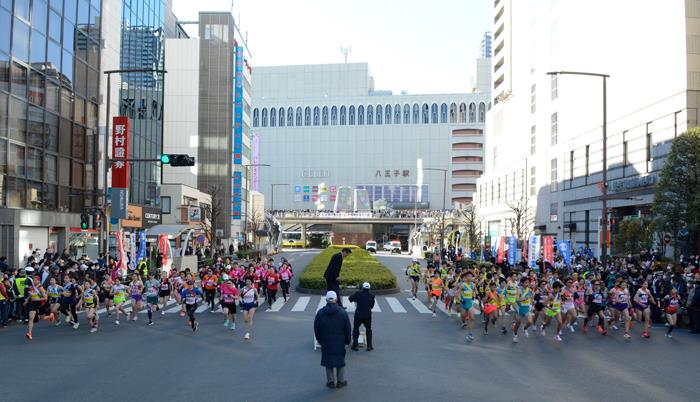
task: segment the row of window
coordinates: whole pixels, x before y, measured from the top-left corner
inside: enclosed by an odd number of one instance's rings
[[[417,104],[392,105],[342,106],[305,107],[272,108],[254,108],[253,113],[253,127],[276,127],[346,125],[366,125],[399,124],[476,123],[484,123],[487,106],[483,101],[479,103],[461,104],[451,103],[448,108],[447,103],[429,105],[425,103],[421,106]]]

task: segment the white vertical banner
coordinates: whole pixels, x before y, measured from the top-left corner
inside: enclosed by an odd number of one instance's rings
[[[417,185],[416,199],[417,203],[422,201],[422,195],[423,173],[423,161],[420,157],[418,160],[417,158],[417,182],[416,187]]]
[[[129,269],[131,270],[135,270],[137,265],[137,261],[138,255],[137,257],[136,238],[136,233],[131,232],[130,237],[130,264]]]
[[[541,236],[537,235],[533,235],[530,237],[528,250],[529,266],[536,269],[538,268],[536,262],[540,257],[541,251],[540,253],[541,243]]]

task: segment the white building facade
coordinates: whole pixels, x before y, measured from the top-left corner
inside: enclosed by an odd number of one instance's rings
[[[475,204],[482,220],[484,234],[492,236],[516,234],[508,219],[514,217],[514,204],[529,205],[533,220],[528,232],[555,235],[557,239],[572,240],[572,247],[589,246],[600,256],[600,218],[631,219],[650,218],[655,184],[674,137],[697,124],[698,91],[700,87],[699,2],[695,1],[662,2],[629,0],[612,2],[597,0],[590,2],[497,0],[494,5],[493,106],[488,113],[484,176],[478,180]],[[547,75],[553,71],[568,71],[607,74],[607,118],[608,214],[602,212],[602,160],[603,78],[577,75]]]
[[[434,209],[471,204],[476,186],[476,179],[482,174],[484,121],[489,102],[489,93],[474,93],[431,95],[394,95],[387,91],[375,91],[367,63],[257,67],[253,71],[255,89],[253,101],[253,143],[253,158],[271,166],[261,168],[254,178],[253,188],[266,194],[265,205],[267,209],[332,209],[339,188],[366,189],[372,203],[380,202],[399,209],[427,208]],[[421,159],[425,169],[420,201],[417,197],[417,159]]]

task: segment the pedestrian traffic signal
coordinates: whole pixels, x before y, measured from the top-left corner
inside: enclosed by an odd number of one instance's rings
[[[191,166],[195,166],[195,158],[191,156],[184,154],[163,154],[159,157],[162,164],[168,164],[174,167]]]
[[[84,213],[82,213],[81,216],[81,230],[88,230],[89,226],[89,218],[88,214]]]

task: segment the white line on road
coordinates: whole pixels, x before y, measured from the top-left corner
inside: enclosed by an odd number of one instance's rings
[[[165,307],[166,308],[172,305],[172,304],[176,302],[176,301],[171,299],[171,301],[170,299]],[[146,314],[147,312],[147,306],[145,303],[145,308],[141,311],[138,313],[142,314]],[[158,312],[154,312],[154,314],[157,313],[159,313],[159,310]]]
[[[291,310],[293,312],[301,312],[305,310],[310,300],[310,297],[306,296],[302,296],[304,297],[299,297],[299,298]]]
[[[390,306],[394,313],[404,313],[408,312],[405,309],[397,299],[393,297],[386,297],[386,301]]]
[[[346,312],[348,313],[355,312],[356,310],[356,305],[355,303],[351,303],[348,296],[343,296],[342,298],[343,306],[346,307]]]
[[[378,303],[378,299],[375,299],[375,303],[374,307],[370,310],[373,312],[381,312],[381,308],[380,308]]]
[[[281,297],[280,299],[278,299],[274,302],[269,310],[266,311],[268,312],[278,312],[284,305],[284,301]]]
[[[318,305],[316,309],[317,312],[326,305],[326,301],[324,296],[321,296]]]
[[[420,313],[423,314],[428,314],[432,313],[420,300],[411,298],[408,298],[409,303]]]
[[[207,304],[202,304],[202,305],[198,307],[195,311],[195,313],[201,313],[209,309],[209,305]]]
[[[165,311],[167,313],[165,314],[175,313],[179,312],[182,308],[182,306],[178,304],[178,305],[171,308]]]

